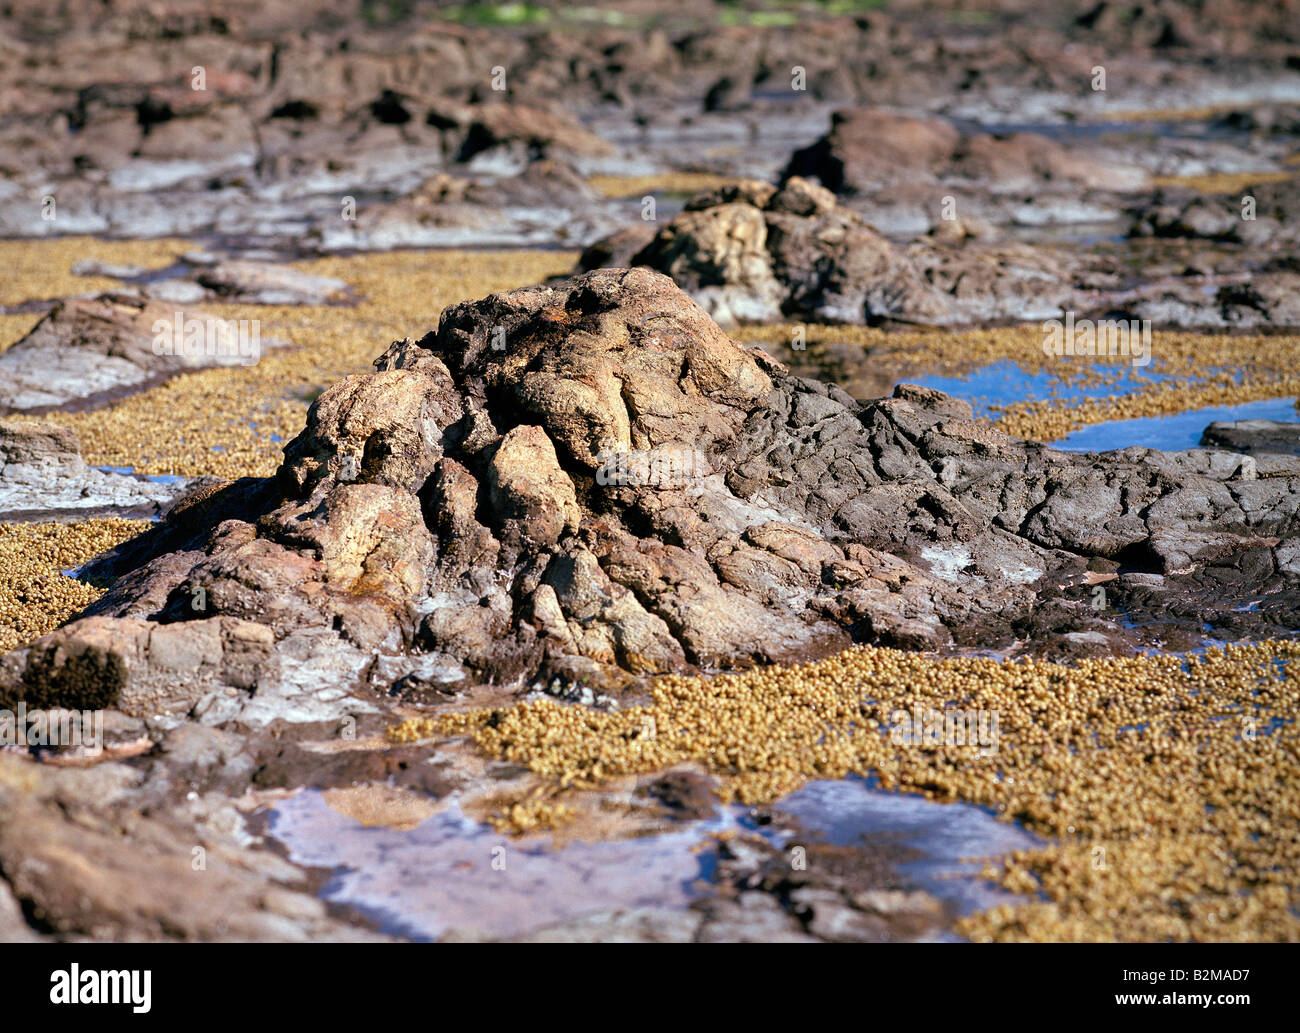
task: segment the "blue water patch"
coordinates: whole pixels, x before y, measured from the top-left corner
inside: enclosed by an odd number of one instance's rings
[[[977,416],[998,417],[991,408],[1064,397],[1101,399],[1131,394],[1168,378],[1146,368],[1136,369],[1127,365],[1108,366],[1108,383],[1083,384],[1063,382],[1060,375],[1067,370],[1064,365],[1043,368],[1031,373],[1012,360],[1002,359],[960,376],[927,376],[907,378],[906,382],[938,390],[971,403]],[[1080,358],[1079,362],[1096,360]]]
[[[1053,443],[1054,448],[1069,451],[1105,451],[1137,446],[1172,451],[1198,448],[1204,429],[1212,422],[1260,419],[1287,422],[1300,422],[1300,416],[1295,407],[1295,398],[1262,400],[1233,406],[1208,408],[1170,415],[1111,421],[1084,427]]]
[[[136,474],[134,467],[128,466],[117,467],[109,465],[102,465],[94,467],[99,471],[138,478],[149,482],[161,484],[178,484],[186,482],[189,478],[177,475],[142,475]]]

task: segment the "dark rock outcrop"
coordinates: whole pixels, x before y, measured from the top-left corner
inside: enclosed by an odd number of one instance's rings
[[[915,183],[980,183],[999,193],[1050,190],[1137,190],[1146,184],[1148,176],[1139,169],[1098,162],[1042,135],[1026,132],[999,135],[980,133],[965,135],[946,119],[900,115],[873,108],[852,108],[834,112],[828,134],[793,155],[784,175],[816,178],[828,188],[840,194],[869,195],[882,188]]]
[[[1300,456],[1300,423],[1256,419],[1228,422],[1213,422],[1203,432],[1201,445],[1227,449],[1252,455]]]

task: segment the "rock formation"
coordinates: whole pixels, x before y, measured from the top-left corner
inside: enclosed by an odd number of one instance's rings
[[[1050,318],[1071,304],[1070,265],[1062,256],[1020,243],[988,246],[967,242],[963,234],[950,241],[927,239],[908,245],[894,244],[822,187],[795,176],[780,189],[753,179],[699,194],[630,259],[630,265],[646,265],[669,275],[722,324],[790,318],[827,322],[875,324],[888,321],[935,325],[958,325],[1000,320]],[[625,231],[591,246],[583,255],[584,265],[622,258],[635,234]]]
[[[80,516],[98,511],[152,513],[187,490],[188,481],[177,477],[160,483],[118,472],[91,468],[82,457],[78,438],[70,428],[42,421],[0,420],[0,517],[10,520],[73,512]]]
[[[785,173],[790,176],[814,177],[835,193],[867,195],[883,187],[917,183],[964,182],[987,184],[991,190],[1007,193],[1041,190],[1137,190],[1148,184],[1147,174],[1136,168],[1099,162],[1040,134],[1025,132],[997,135],[989,133],[964,134],[947,119],[905,116],[873,108],[849,108],[834,113],[828,134],[793,155]]]
[[[560,284],[519,289],[450,307],[434,333],[393,343],[368,374],[349,376],[321,394],[274,479],[241,481],[184,498],[160,526],[96,564],[95,573],[119,579],[85,615],[0,663],[0,691],[37,705],[112,706],[131,714],[189,711],[207,721],[319,720],[369,707],[393,686],[559,678],[611,690],[642,674],[801,659],[866,640],[920,649],[1009,648],[1020,638],[1051,654],[1130,648],[1143,640],[1136,614],[1175,611],[1196,631],[1248,594],[1272,590],[1291,621],[1300,562],[1300,462],[1283,463],[1262,478],[1251,457],[1216,451],[1069,454],[1014,439],[973,418],[968,404],[909,384],[867,405],[824,383],[795,377],[761,351],[742,349],[663,274],[639,269],[594,271]],[[1086,586],[1107,581],[1111,610],[1097,608]]]

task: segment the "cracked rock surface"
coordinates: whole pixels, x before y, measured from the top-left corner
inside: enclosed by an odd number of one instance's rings
[[[1198,635],[1207,623],[1256,632],[1295,620],[1300,479],[1287,465],[1263,475],[1253,457],[1221,451],[1065,453],[1012,438],[973,418],[968,404],[910,384],[865,405],[829,384],[798,378],[760,351],[741,348],[663,274],[639,269],[594,271],[557,285],[522,288],[450,307],[434,333],[393,343],[368,374],[345,377],[317,399],[275,478],[208,487],[183,499],[159,526],[96,563],[92,573],[118,580],[84,616],[0,660],[0,693],[38,705],[111,706],[130,714],[191,713],[208,723],[336,720],[343,714],[374,712],[395,684],[513,683],[555,677],[613,690],[649,674],[804,659],[865,641],[931,650],[1030,648],[1052,657],[1132,649],[1151,642],[1142,615],[1161,618],[1160,635]],[[1238,600],[1264,592],[1270,603],[1246,614]],[[1089,587],[1107,584],[1103,607]]]

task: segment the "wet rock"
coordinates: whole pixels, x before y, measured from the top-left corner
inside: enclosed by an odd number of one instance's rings
[[[417,789],[425,801],[437,800],[465,787],[467,777],[441,764],[430,763],[427,747],[354,749],[327,751],[317,745],[286,742],[281,728],[275,730],[272,737],[263,738],[248,747],[255,753],[257,763],[252,782],[256,789],[292,789],[302,787],[328,789],[367,786]]]
[[[183,256],[184,261],[196,267],[191,274],[152,280],[140,286],[140,291],[152,300],[175,305],[192,305],[204,302],[276,305],[321,305],[344,302],[350,299],[349,287],[343,280],[301,272],[288,264],[244,259],[228,259],[202,252],[190,252]]]
[[[712,917],[699,938],[720,941],[774,938],[792,941],[893,942],[933,937],[948,921],[944,906],[937,898],[908,884],[899,874],[898,865],[909,857],[909,851],[886,841],[850,846],[803,842],[797,832],[792,846],[780,851],[769,841],[755,837],[733,838],[719,845],[717,882],[733,891],[734,896],[699,902],[697,908]],[[801,852],[800,864],[791,864],[794,846]]]
[[[1253,455],[1265,454],[1300,455],[1300,423],[1265,420],[1245,420],[1212,423],[1204,430],[1200,444],[1204,447],[1224,448]]]
[[[1300,424],[1266,420],[1244,420],[1212,423],[1204,430],[1200,443],[1202,447],[1226,449],[1251,456],[1257,477],[1293,476],[1300,473]]]
[[[113,706],[130,714],[192,713],[206,722],[336,721],[377,710],[393,681],[418,667],[378,660],[414,656],[457,664],[467,679],[508,684],[553,677],[609,692],[643,674],[805,659],[863,640],[914,649],[997,648],[1027,637],[1048,654],[1075,655],[1090,633],[1102,631],[1121,649],[1141,639],[1086,603],[1080,577],[1101,561],[1160,574],[1188,624],[1198,627],[1270,584],[1280,601],[1296,599],[1294,576],[1272,559],[1295,546],[1300,479],[1258,476],[1254,460],[1205,450],[1167,454],[1139,448],[1098,455],[1063,453],[1016,440],[971,417],[970,406],[932,390],[901,384],[892,397],[863,404],[827,384],[795,377],[764,354],[739,347],[664,275],[637,269],[595,271],[560,284],[515,290],[447,308],[435,333],[393,344],[371,374],[346,377],[317,399],[274,480],[211,489],[95,568],[118,581],[88,613],[15,655],[6,666],[43,705]],[[1261,556],[1260,577],[1224,565]]]
[[[665,807],[676,817],[683,819],[708,819],[716,813],[719,805],[715,782],[712,778],[692,770],[668,771],[646,783],[640,790]]]
[[[220,300],[226,301],[273,305],[319,305],[342,300],[348,284],[338,279],[305,273],[286,265],[236,260],[229,260],[202,269],[196,281]]]
[[[705,918],[696,940],[708,943],[752,942],[773,943],[818,943],[817,935],[805,931],[799,920],[785,911],[776,899],[764,892],[743,892],[733,899],[708,900],[697,908]]]
[[[156,512],[187,489],[187,481],[165,484],[89,467],[81,456],[79,442],[73,430],[52,423],[18,420],[0,420],[0,516],[10,519],[70,511],[83,512],[117,510]]]
[[[194,310],[179,311],[173,306],[124,293],[108,293],[89,299],[76,298],[58,303],[29,333],[0,356],[0,414],[16,411],[35,412],[72,406],[87,407],[159,383],[180,372],[215,366],[246,365],[256,361],[260,352],[230,328],[230,324]],[[279,342],[258,339],[258,348]]]
[[[74,264],[72,268],[73,275],[86,276],[101,276],[119,279],[132,279],[143,275],[147,271],[142,267],[129,264],[116,264],[108,263],[95,259],[83,259]]]
[[[424,181],[417,189],[399,200],[363,207],[355,221],[338,226],[328,222],[317,231],[322,249],[346,247],[384,248],[453,245],[461,243],[586,241],[616,225],[612,204],[593,190],[569,165],[551,160],[532,161],[517,175],[474,179],[438,173]]]
[[[700,923],[700,917],[688,909],[644,907],[627,909],[605,909],[541,927],[524,934],[509,937],[509,942],[560,943],[679,943],[693,941]],[[441,938],[439,942],[474,942],[484,939],[468,931],[453,931]]]

